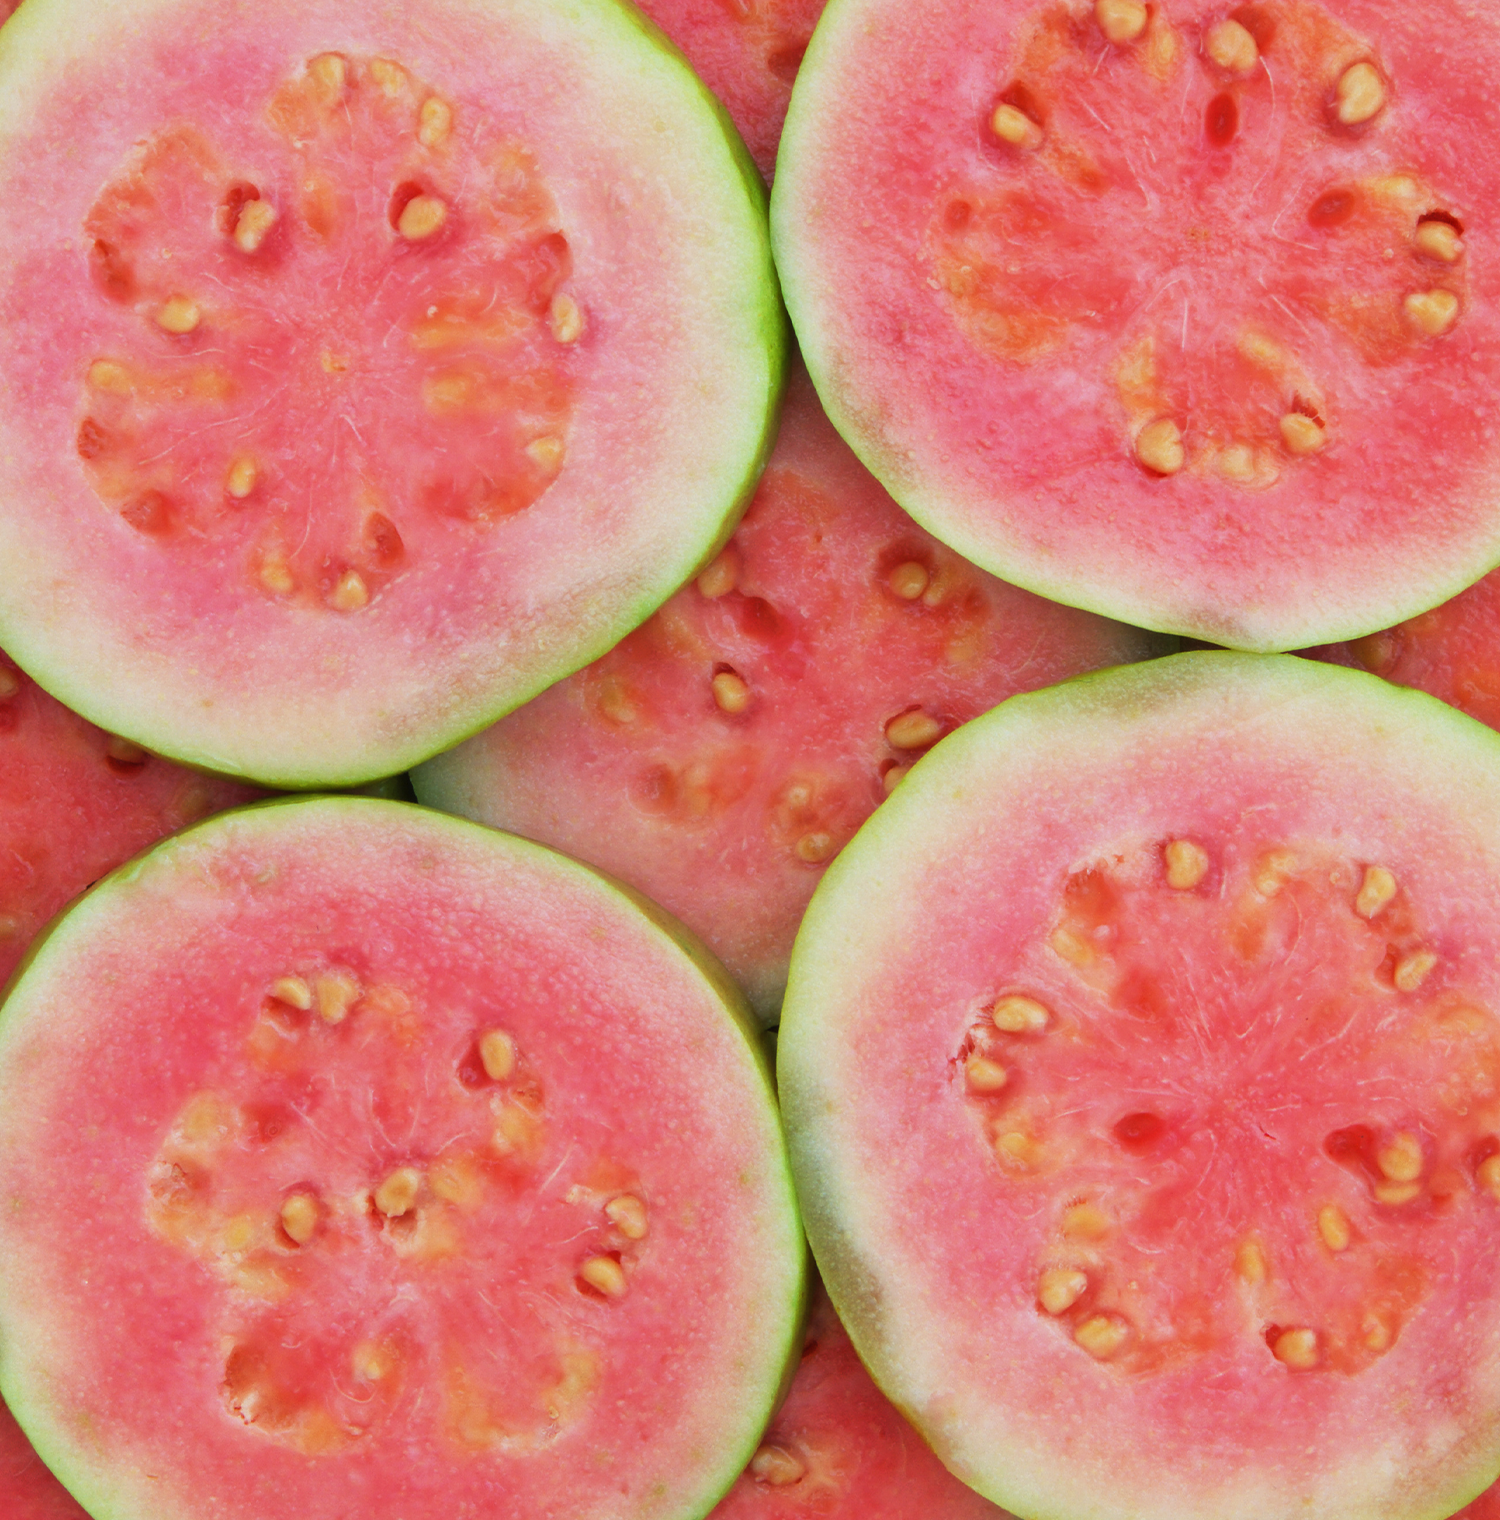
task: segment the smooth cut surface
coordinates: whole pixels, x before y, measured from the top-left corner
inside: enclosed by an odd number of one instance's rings
[[[1491,1264],[1500,1197],[1500,976],[1500,740],[1431,698],[1327,665],[1220,653],[1180,655],[1015,699],[939,744],[829,870],[799,933],[779,1044],[780,1091],[810,1237],[836,1306],[877,1381],[957,1474],[1020,1514],[1073,1520],[1442,1517],[1493,1481],[1500,1461],[1500,1305]]]
[[[716,103],[657,34],[613,0],[424,0],[420,5],[184,0],[31,0],[0,35],[1,257],[0,640],[45,687],[98,724],[184,761],[288,786],[351,784],[402,769],[471,732],[609,647],[691,574],[727,531],[761,466],[781,375],[784,335],[769,258],[760,183]]]
[[[0,1386],[37,1448],[99,1520],[343,1520],[351,1507],[410,1520],[452,1515],[691,1518],[707,1511],[751,1456],[797,1343],[804,1257],[766,1068],[726,979],[623,893],[542,848],[406,805],[353,798],[264,804],[190,829],[108,880],[54,927],[5,1004],[0,1039]]]
[[[1407,7],[1383,0],[1270,0],[1237,7],[1192,0],[1147,6],[1128,0],[834,0],[809,48],[787,119],[771,214],[779,268],[805,358],[832,420],[897,500],[932,531],[985,568],[1050,597],[1147,626],[1241,648],[1275,650],[1365,635],[1451,597],[1500,559],[1500,264],[1487,256],[1500,230],[1500,113],[1492,83],[1500,66],[1500,23],[1454,0]]]

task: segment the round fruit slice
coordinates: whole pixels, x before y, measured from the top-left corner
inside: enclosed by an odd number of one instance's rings
[[[815,1295],[798,1370],[787,1397],[745,1473],[711,1516],[711,1520],[1007,1520],[1007,1516],[950,1474],[870,1380],[824,1292]]]
[[[5,1406],[0,1402],[0,1512],[9,1520],[90,1520],[87,1515],[43,1464]]]
[[[342,1520],[351,1504],[402,1516],[701,1516],[751,1457],[796,1345],[804,1256],[765,1064],[725,978],[660,919],[586,869],[533,845],[402,804],[343,798],[268,804],[199,825],[116,874],[58,922],[9,996],[0,1030],[0,1383],[37,1448],[98,1520]]]
[[[212,813],[256,799],[261,793],[240,783],[200,775],[151,756],[129,741],[102,732],[48,696],[0,653],[0,986],[9,978],[37,931],[74,896],[162,836]]]
[[[0,635],[15,658],[61,699],[111,730],[190,763],[288,785],[348,784],[402,769],[479,727],[609,647],[688,577],[725,534],[761,464],[784,349],[757,181],[720,113],[677,56],[614,0],[423,0],[408,8],[212,0],[137,0],[104,8],[78,0],[29,0],[0,40],[0,221],[1,383],[13,400],[0,424]]]
[[[824,867],[922,752],[944,733],[1012,694],[1153,652],[1150,636],[1043,600],[992,579],[939,545],[905,516],[838,439],[804,376],[791,386],[776,449],[748,515],[717,561],[607,656],[468,743],[421,768],[414,779],[422,800],[525,835],[584,858],[646,892],[700,934],[738,980],[764,1020],[776,1015],[798,922]]]
[[[926,758],[829,871],[799,934],[780,1041],[781,1091],[809,1232],[835,1304],[878,1382],[959,1476],[1023,1515],[1345,1520],[1445,1515],[1493,1481],[1500,1463],[1500,1295],[1492,1265],[1500,1197],[1500,738],[1426,696],[1305,660],[1193,653],[1017,698],[953,735]]]
[[[1500,559],[1500,268],[1483,255],[1500,229],[1500,163],[1487,104],[1500,58],[1500,23],[1443,0],[1412,10],[1388,0],[1267,0],[1236,8],[1213,0],[1100,0],[1088,9],[1040,0],[836,0],[823,19],[796,88],[779,166],[772,220],[786,295],[809,367],[832,419],[900,503],[934,532],[987,569],[1053,597],[1147,626],[1244,648],[1280,649],[1366,634],[1450,597]],[[1436,39],[1461,37],[1461,59],[1439,54]]]
[[[641,7],[681,49],[698,74],[723,103],[766,181],[772,179],[782,125],[795,76],[826,0],[645,0]]]

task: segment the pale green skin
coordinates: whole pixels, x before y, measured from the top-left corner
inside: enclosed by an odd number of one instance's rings
[[[787,356],[787,328],[770,251],[764,184],[721,106],[655,25],[620,0],[423,0],[439,29],[445,11],[573,36],[592,59],[608,54],[612,109],[651,120],[641,135],[640,171],[671,183],[673,202],[686,210],[676,236],[700,282],[680,303],[684,326],[695,333],[691,377],[663,374],[657,402],[680,431],[680,446],[661,450],[634,499],[631,535],[602,549],[584,527],[575,532],[564,568],[546,568],[550,601],[497,632],[472,631],[459,660],[442,661],[420,648],[428,636],[394,622],[381,634],[367,619],[359,638],[372,639],[388,670],[361,669],[359,640],[327,645],[326,662],[349,661],[351,690],[314,685],[307,645],[257,650],[247,671],[218,670],[211,640],[197,654],[198,672],[153,646],[131,647],[133,626],[144,616],[134,603],[111,609],[108,552],[80,563],[6,508],[10,491],[81,490],[72,434],[40,443],[28,426],[7,427],[0,407],[0,645],[44,688],[100,726],[181,763],[287,790],[349,787],[404,770],[460,742],[614,646],[716,555],[744,511],[772,444]],[[37,103],[54,95],[75,61],[114,55],[118,39],[170,27],[180,0],[29,0],[0,32],[0,163],[25,136]],[[50,453],[52,475],[21,487],[13,462]],[[226,13],[254,17],[251,0],[228,0]],[[606,497],[618,483],[604,478],[582,488]],[[593,510],[575,490],[569,514]],[[661,278],[682,279],[677,265]]]
[[[899,1155],[903,1135],[894,1123],[852,1117],[877,1111],[871,1094],[841,1086],[863,1007],[880,1006],[882,978],[923,935],[924,903],[956,886],[941,876],[942,856],[991,823],[1025,834],[1024,816],[1068,816],[1070,797],[1113,817],[1127,836],[1137,816],[1134,795],[1163,791],[1170,764],[1156,777],[1120,773],[1094,786],[1092,766],[1118,756],[1134,734],[1180,725],[1186,750],[1195,730],[1302,753],[1321,740],[1340,764],[1323,778],[1330,794],[1398,777],[1382,798],[1393,834],[1425,844],[1422,807],[1460,821],[1473,850],[1443,863],[1459,896],[1467,883],[1500,881],[1500,735],[1435,699],[1366,674],[1290,657],[1198,652],[1081,677],[1044,691],[1016,697],[953,733],[924,757],[831,865],[806,912],[795,947],[778,1043],[779,1092],[807,1234],[835,1307],[877,1382],[956,1474],[997,1504],[1041,1520],[1440,1520],[1494,1482],[1500,1432],[1500,1334],[1487,1343],[1484,1325],[1465,1326],[1467,1391],[1488,1390],[1452,1451],[1432,1462],[1456,1416],[1432,1410],[1433,1442],[1424,1448],[1416,1404],[1427,1390],[1399,1383],[1396,1399],[1408,1412],[1369,1425],[1390,1430],[1363,1452],[1328,1452],[1329,1468],[1308,1491],[1297,1491],[1247,1451],[1240,1471],[1203,1473],[1201,1462],[1126,1471],[1135,1444],[1153,1433],[1130,1431],[1129,1405],[1111,1408],[1112,1381],[1099,1376],[1077,1417],[1101,1433],[1097,1449],[1062,1457],[1032,1428],[1014,1434],[1004,1407],[992,1410],[965,1379],[965,1350],[979,1334],[967,1304],[926,1308],[925,1285],[905,1280],[903,1237],[920,1229],[875,1189],[888,1179],[862,1156],[875,1146]],[[1023,1408],[1027,1379],[1048,1375],[1025,1361],[1030,1342],[1017,1342],[1009,1357]],[[1007,1322],[1002,1307],[983,1337],[1004,1347]],[[1025,859],[1048,880],[1072,864]],[[1419,1488],[1415,1502],[1398,1488],[1410,1471]]]
[[[217,832],[251,822],[268,830],[295,830],[300,817],[342,815],[364,825],[384,812],[392,827],[419,827],[430,832],[433,848],[491,849],[500,872],[508,860],[532,864],[554,875],[563,890],[596,898],[600,917],[635,922],[644,941],[688,963],[742,1042],[742,1060],[723,1080],[748,1083],[763,1111],[765,1132],[774,1141],[755,1163],[765,1174],[770,1201],[767,1224],[784,1241],[773,1269],[775,1318],[752,1328],[732,1375],[743,1384],[741,1407],[764,1412],[762,1423],[726,1442],[695,1498],[650,1511],[661,1520],[702,1520],[745,1469],[759,1444],[761,1430],[784,1397],[799,1364],[809,1291],[806,1250],[776,1103],[774,1074],[762,1032],[741,992],[712,954],[674,918],[627,886],[582,863],[529,841],[408,803],[344,796],[268,800],[219,815],[169,838],[102,879],[34,940],[27,955],[0,993],[0,1144],[25,1128],[25,1093],[29,1072],[16,1070],[15,1053],[28,1033],[58,1016],[46,992],[50,972],[67,964],[71,945],[109,934],[112,913],[130,901],[138,882],[155,884],[183,863],[189,888],[196,870],[194,859]],[[160,1508],[162,1491],[136,1471],[120,1472],[70,1435],[49,1397],[48,1380],[26,1356],[30,1326],[4,1282],[4,1232],[0,1229],[0,1393],[47,1465],[98,1520],[192,1520],[192,1512]],[[57,1058],[67,1064],[73,1055],[65,1043]],[[142,1414],[149,1418],[149,1399],[142,1399]],[[33,1350],[45,1352],[45,1334]]]

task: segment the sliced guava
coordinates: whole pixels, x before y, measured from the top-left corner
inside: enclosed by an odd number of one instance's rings
[[[413,779],[423,801],[526,835],[589,861],[644,891],[701,935],[739,981],[763,1020],[776,1015],[797,923],[826,864],[903,775],[910,762],[942,734],[1015,692],[1155,652],[1150,635],[1048,602],[985,575],[919,530],[840,442],[804,375],[790,386],[777,445],[749,512],[729,544],[701,576],[609,654],[468,743],[420,768]]]
[[[641,7],[681,49],[697,73],[723,103],[766,181],[772,179],[781,129],[794,79],[826,0],[643,0]]]
[[[0,1376],[5,1398],[48,1463],[98,1520],[342,1520],[355,1510],[396,1517],[696,1517],[708,1510],[752,1455],[798,1344],[804,1254],[765,1060],[728,979],[655,910],[543,848],[405,804],[338,798],[267,803],[198,825],[115,874],[60,919],[36,951],[0,1013]]]
[[[763,460],[785,349],[757,176],[717,105],[657,33],[615,0],[423,0],[403,7],[249,0],[29,0],[0,36],[0,389],[0,641],[47,689],[100,725],[183,761],[290,786],[350,784],[403,768],[471,732],[612,645],[709,558],[741,507]]]
[[[788,1394],[748,1468],[711,1516],[711,1520],[1009,1520],[1004,1513],[953,1477],[871,1381],[824,1291],[814,1293],[799,1366]]]
[[[242,783],[201,775],[150,755],[130,741],[103,732],[49,697],[0,653],[0,987],[9,978],[34,935],[63,906],[98,879],[168,833],[220,810],[253,800],[263,794]]]
[[[1388,0],[1265,0],[1237,7],[1212,0],[997,0],[835,0],[824,15],[797,82],[778,164],[772,223],[786,297],[809,368],[834,422],[899,502],[933,532],[988,569],[1046,595],[1146,626],[1242,648],[1282,649],[1364,635],[1453,596],[1500,560],[1500,263],[1486,257],[1500,230],[1500,152],[1490,101],[1500,61],[1500,20],[1451,0],[1411,7]]]
[[[808,1231],[835,1305],[878,1382],[955,1472],[994,1500],[1030,1517],[1358,1520],[1444,1516],[1494,1482],[1500,1463],[1500,1289],[1493,1268],[1500,1171],[1500,737],[1423,694],[1306,660],[1197,653],[1085,678],[1011,701],[948,738],[920,763],[827,873],[797,939],[779,1047],[780,1089]]]

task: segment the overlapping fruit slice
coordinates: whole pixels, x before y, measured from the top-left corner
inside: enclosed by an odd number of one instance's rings
[[[827,19],[798,84],[776,194],[775,224],[789,304],[813,375],[835,422],[901,503],[940,536],[988,568],[1050,595],[1147,625],[1245,647],[1278,648],[1367,632],[1437,602],[1486,570],[1500,551],[1500,462],[1494,447],[1500,292],[1484,258],[1499,181],[1484,83],[1500,60],[1500,29],[1440,0],[1416,24],[1385,0],[1274,0],[1245,6],[1101,0],[1091,7],[1016,0],[997,6],[852,0]],[[1462,35],[1464,58],[1438,62],[1431,38]]]
[[[7,648],[70,704],[136,740],[196,762],[298,784],[352,781],[406,767],[613,643],[701,562],[756,472],[779,371],[781,336],[756,188],[700,85],[622,10],[600,0],[563,25],[541,4],[485,13],[451,0],[357,16],[329,0],[281,11],[196,0],[144,0],[77,24],[77,0],[41,0],[9,27],[0,62],[11,101],[0,203],[27,209],[6,256],[0,376],[25,404],[7,409],[3,601]],[[82,146],[72,122],[81,100],[105,99]]]
[[[922,752],[956,726],[1014,693],[1153,652],[1153,640],[1138,631],[1044,601],[982,573],[919,530],[860,466],[830,426],[804,376],[790,388],[777,447],[746,519],[713,565],[611,653],[465,745],[421,768],[415,778],[422,800],[525,834],[599,865],[681,916],[724,960],[764,1019],[776,1014],[796,926],[822,870]]]
[[[1113,672],[1008,703],[936,748],[829,872],[799,935],[780,1041],[781,1086],[810,1233],[836,1304],[879,1381],[960,1475],[1020,1513],[1347,1517],[1446,1513],[1493,1481],[1500,1456],[1495,1350],[1500,1303],[1490,1266],[1500,1195],[1500,988],[1494,971],[1500,886],[1500,750],[1492,733],[1424,696],[1310,662],[1201,654]]]
[[[50,1464],[102,1520],[163,1520],[205,1512],[267,1520],[345,1515],[351,1494],[399,1496],[402,1514],[696,1515],[708,1509],[753,1452],[796,1340],[802,1248],[766,1075],[754,1045],[706,971],[653,918],[579,866],[517,841],[399,804],[340,799],[272,805],[212,822],[169,842],[92,894],[55,928],[8,1001],[0,1031],[0,1173],[8,1206],[0,1237],[0,1370],[6,1396]]]

